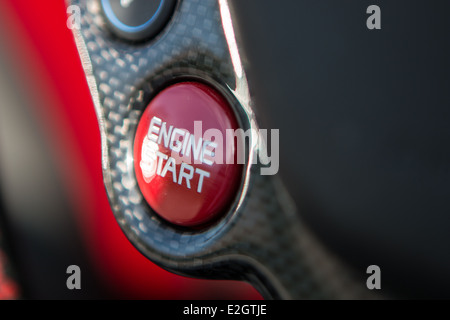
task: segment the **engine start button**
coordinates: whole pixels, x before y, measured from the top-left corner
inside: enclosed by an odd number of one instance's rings
[[[243,166],[236,163],[237,142],[232,137],[239,125],[226,99],[214,89],[204,84],[193,82],[185,82],[176,84],[165,89],[152,100],[143,114],[139,123],[134,143],[134,165],[138,184],[144,197],[152,209],[164,219],[174,224],[187,227],[200,226],[216,218],[228,209],[236,194],[241,180]]]

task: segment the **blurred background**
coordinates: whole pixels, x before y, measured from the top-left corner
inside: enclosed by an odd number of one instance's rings
[[[40,1],[18,0],[5,0],[0,2],[0,224],[0,299],[62,299],[85,298],[182,299],[261,299],[260,295],[248,284],[242,282],[194,280],[172,274],[156,266],[139,253],[123,235],[111,212],[102,180],[100,137],[94,109],[71,31],[66,26],[66,6],[64,0]],[[82,290],[68,290],[66,286],[68,265],[77,265],[81,268]]]

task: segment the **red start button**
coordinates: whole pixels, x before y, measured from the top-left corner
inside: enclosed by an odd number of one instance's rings
[[[166,220],[174,224],[188,227],[199,226],[211,221],[227,210],[235,196],[241,180],[243,166],[236,163],[236,139],[231,138],[238,127],[236,119],[229,105],[222,95],[214,89],[204,84],[192,82],[184,82],[168,87],[154,98],[144,112],[138,126],[134,144],[134,165],[138,183],[144,197],[154,211]]]

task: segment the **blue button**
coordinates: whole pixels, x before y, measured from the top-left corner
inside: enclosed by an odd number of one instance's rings
[[[157,35],[164,27],[170,19],[177,0],[102,0],[101,3],[104,14],[110,27],[115,34],[124,39],[137,41],[151,38]]]

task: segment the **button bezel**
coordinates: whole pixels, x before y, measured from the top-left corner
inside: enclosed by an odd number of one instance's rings
[[[236,102],[232,102],[228,96],[223,92],[226,90],[220,90],[218,85],[212,85],[210,81],[191,79],[194,77],[189,77],[189,81],[185,78],[175,80],[166,85],[149,99],[147,107],[142,112],[137,127],[138,127],[146,114],[155,98],[168,89],[176,89],[178,85],[193,85],[196,89],[203,88],[208,88],[213,90],[214,95],[219,95],[224,104],[219,106],[222,107],[226,106],[227,110],[223,111],[225,116],[227,112],[233,119],[228,120],[232,123],[235,123],[237,129],[242,128],[242,122],[235,110],[233,106]],[[228,200],[228,204],[224,205],[220,211],[213,213],[211,218],[201,223],[188,222],[178,223],[173,222],[169,219],[170,215],[164,218],[164,214],[162,212],[158,215],[161,215],[165,221],[177,227],[197,229],[201,229],[205,226],[209,226],[218,220],[224,215],[226,215],[237,194],[239,194],[242,187],[242,180],[244,179],[245,169],[245,164],[234,164],[230,164],[230,165],[240,167],[238,178],[235,182],[235,186],[229,193],[233,194]],[[136,161],[136,152],[141,152],[135,150],[136,146],[140,144],[136,140],[137,130],[134,136],[134,161]],[[134,173],[137,181],[139,182],[136,171],[136,162]],[[142,189],[142,182],[143,184],[142,177],[139,185]],[[141,190],[141,192],[145,198],[145,190]],[[246,146],[246,154],[250,146]],[[157,211],[152,208],[152,211],[158,214]],[[150,208],[153,206],[149,203]],[[247,159],[247,154],[244,155]]]

